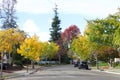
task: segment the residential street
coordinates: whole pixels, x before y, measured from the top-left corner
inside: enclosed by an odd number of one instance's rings
[[[81,70],[73,67],[73,65],[63,65],[59,66],[46,67],[42,70],[40,70],[38,71],[33,74],[20,76],[12,78],[6,79],[9,80],[120,80],[120,75],[116,74],[107,73],[103,71],[87,70]]]

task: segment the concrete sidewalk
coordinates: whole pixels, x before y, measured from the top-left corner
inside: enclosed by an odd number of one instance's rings
[[[40,69],[30,69],[29,68],[28,73],[26,69],[22,69],[24,70],[15,71],[11,73],[3,72],[3,76],[5,79],[6,80],[6,79],[18,77],[27,76],[31,74],[33,74],[39,70]]]
[[[108,73],[116,74],[120,74],[120,69],[113,68],[105,69],[101,69],[91,68],[92,71],[102,71]]]
[[[111,69],[105,70],[106,73],[118,74],[120,75],[120,69],[113,69],[115,68]]]

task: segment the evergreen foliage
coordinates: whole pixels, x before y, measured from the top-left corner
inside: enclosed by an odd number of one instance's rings
[[[50,28],[50,33],[51,31],[50,35],[51,35],[50,41],[54,41],[53,42],[58,40],[60,38],[61,34],[61,29],[63,28],[60,28],[60,23],[61,21],[59,19],[57,9],[58,11],[57,4],[54,10],[55,14],[55,15],[53,19],[52,26],[51,24],[52,28]]]

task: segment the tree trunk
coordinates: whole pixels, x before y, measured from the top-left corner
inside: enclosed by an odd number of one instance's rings
[[[97,55],[96,58],[96,68],[99,69],[98,60]]]
[[[8,53],[9,55],[8,61],[9,59],[8,63],[11,64],[11,60],[10,53]]]
[[[16,52],[16,48],[14,44],[12,48],[13,49],[12,52],[12,57],[11,62],[11,66],[13,66],[14,62],[14,55]]]
[[[61,55],[59,55],[59,64],[61,64]]]
[[[33,60],[31,61],[32,69],[36,68],[34,66],[34,61]]]
[[[47,65],[48,64],[47,61],[47,56],[45,59],[45,64]]]
[[[108,63],[109,65],[109,67],[113,67],[112,63],[112,59],[110,59]]]
[[[97,53],[95,53],[93,54],[96,60],[96,68],[99,69],[98,61],[98,57]]]
[[[2,78],[2,74],[3,66],[3,53],[1,53],[1,76]]]

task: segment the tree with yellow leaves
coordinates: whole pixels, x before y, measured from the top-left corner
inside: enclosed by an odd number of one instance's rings
[[[59,49],[59,47],[56,43],[52,42],[48,43],[50,42],[44,42],[43,45],[43,51],[41,57],[46,59],[47,61],[48,57],[50,59],[54,58],[57,53],[57,52]]]
[[[51,42],[48,47],[48,57],[50,58],[54,58],[57,53],[59,49],[59,47],[56,43],[52,42]]]
[[[11,28],[7,30],[5,30],[5,33],[6,37],[5,37],[7,41],[6,42],[7,44],[11,44],[9,46],[9,50],[6,51],[13,54],[11,54],[12,60],[11,58],[11,63],[12,65],[15,61],[16,56],[18,56],[17,53],[17,51],[16,50],[19,45],[24,41],[26,37],[26,33],[25,32],[20,30],[21,29],[15,28]],[[10,50],[11,50],[11,51],[10,52]]]
[[[2,73],[2,69],[3,57],[8,55],[5,53],[9,53],[9,58],[5,59],[5,62],[8,61],[6,62],[10,64],[11,63],[10,58],[10,54],[13,50],[14,53],[15,49],[15,45],[17,45],[21,43],[25,38],[25,33],[24,32],[19,30],[20,29],[14,28],[15,29],[10,28],[6,30],[0,30],[0,49],[1,57],[0,55],[1,59],[1,75]]]
[[[119,49],[120,47],[120,25],[116,31],[115,29],[114,37],[113,38],[113,42],[116,47],[117,45]]]
[[[34,70],[34,61],[39,61],[40,59],[40,55],[42,51],[42,47],[41,43],[36,35],[33,36],[25,39],[25,41],[19,46],[21,47],[17,49],[18,54],[19,54],[24,57],[32,61],[32,67]],[[27,66],[27,73],[28,71],[28,64]]]
[[[78,38],[75,38],[72,43],[71,46],[71,50],[75,53],[77,53],[75,54],[79,56],[81,60],[86,60],[89,56],[90,51],[89,44],[89,43],[86,37],[81,35],[79,35]]]
[[[22,31],[18,30],[20,29],[14,28],[15,29],[11,28],[7,30],[0,30],[0,43],[1,41],[0,45],[1,47],[0,48],[0,52],[3,53],[5,51],[9,53],[9,54],[13,51],[14,52],[16,48],[15,49],[15,45],[21,44],[24,40],[26,36],[26,34]]]
[[[31,60],[35,60],[35,61],[39,60],[40,56],[40,54],[42,51],[42,46],[37,36],[35,35],[29,38],[26,38],[24,42],[21,44],[19,49],[17,49],[17,52],[26,58],[29,58]]]

